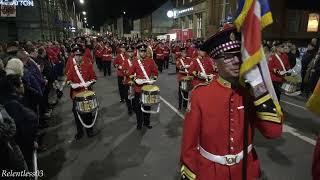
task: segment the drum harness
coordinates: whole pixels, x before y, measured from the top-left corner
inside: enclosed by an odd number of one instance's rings
[[[88,128],[92,128],[94,125],[96,121],[98,113],[98,108],[95,113],[95,116],[93,121],[92,124],[88,125],[85,124],[82,119],[79,113],[77,112],[79,111],[76,111],[77,115],[79,119],[79,120],[83,126],[83,127]],[[74,58],[73,59],[74,67],[77,75],[81,82],[81,85],[84,86],[85,84],[85,82],[81,74],[80,73],[79,69]]]
[[[275,53],[275,55],[277,59],[281,65],[283,69],[283,71],[287,72],[285,71],[287,71],[281,59],[278,54]]]
[[[209,82],[208,77],[202,64],[199,59],[198,57],[197,60],[196,58],[198,65],[199,63],[200,68],[206,79],[205,79],[208,83],[208,80]]]

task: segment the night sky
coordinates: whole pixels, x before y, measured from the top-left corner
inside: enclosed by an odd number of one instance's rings
[[[137,18],[152,12],[163,4],[169,0],[84,0],[86,1],[86,3],[85,7],[88,12],[88,22],[90,26],[94,25],[92,26],[99,27],[105,22],[113,18],[118,17],[119,17],[124,10],[126,12],[126,16]]]

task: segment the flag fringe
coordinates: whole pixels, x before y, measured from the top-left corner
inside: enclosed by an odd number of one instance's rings
[[[234,23],[238,30],[239,32],[240,30],[240,29],[242,26],[246,18],[251,6],[252,6],[253,2],[253,0],[246,0],[244,5],[241,11],[241,12],[237,18],[235,19]]]
[[[261,30],[262,30],[269,25],[273,23],[273,20],[271,12],[269,12],[267,13],[261,17]]]

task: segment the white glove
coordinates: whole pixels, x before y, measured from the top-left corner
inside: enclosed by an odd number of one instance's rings
[[[209,74],[207,77],[209,78],[207,79],[211,79],[209,80],[213,79],[214,75],[213,74]]]
[[[122,68],[121,64],[119,67],[118,65],[118,69],[121,70]]]
[[[74,83],[70,84],[72,89],[76,89],[80,87],[82,87],[82,85],[77,83]]]
[[[185,68],[189,68],[191,66],[189,65],[185,65]]]
[[[206,79],[208,78],[206,74],[201,72],[200,75],[201,78]]]
[[[288,72],[286,71],[280,71],[279,74],[282,75],[286,74]]]
[[[155,80],[149,80],[151,81],[147,81],[146,83],[151,84],[151,85],[155,83],[157,81]]]
[[[141,85],[147,82],[146,81],[145,79],[135,79],[135,82],[139,85]]]

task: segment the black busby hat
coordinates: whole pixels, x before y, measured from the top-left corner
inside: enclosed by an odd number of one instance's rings
[[[133,46],[128,45],[130,46],[127,47],[127,52],[133,52],[134,50]]]
[[[82,45],[80,44],[76,44],[72,45],[72,53],[76,54],[77,55],[83,55],[84,53],[84,49]]]
[[[200,50],[207,52],[214,59],[225,52],[239,52],[241,49],[241,35],[234,26],[229,27],[231,26],[224,28],[223,29],[212,36],[201,45]]]
[[[127,44],[125,43],[121,43],[119,46],[119,48],[125,48],[126,49],[127,48]]]
[[[273,43],[273,47],[274,45],[276,47],[281,45],[283,43],[280,41],[274,41]]]
[[[186,49],[187,48],[183,47],[179,49],[182,51],[185,51]]]
[[[146,51],[147,49],[147,45],[145,44],[141,44],[137,46],[137,49],[140,51]]]

